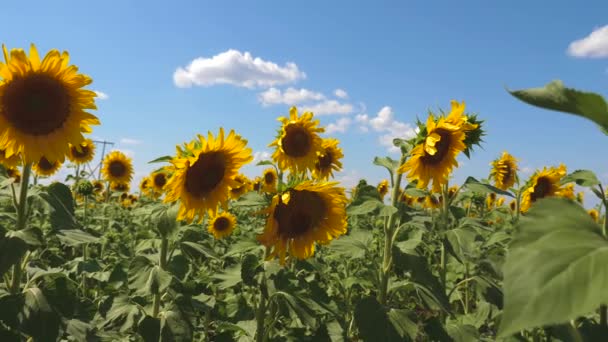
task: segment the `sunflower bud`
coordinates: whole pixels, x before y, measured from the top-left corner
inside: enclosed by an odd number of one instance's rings
[[[466,119],[467,124],[474,128],[470,130],[465,130],[465,138],[464,142],[466,146],[465,150],[462,152],[470,159],[470,153],[473,149],[473,145],[481,146],[482,138],[485,134],[482,126],[483,126],[484,121],[478,119],[476,114],[472,115],[466,115],[467,121]]]
[[[88,196],[94,193],[94,187],[92,183],[87,180],[80,180],[75,186],[75,192],[79,195],[84,196]]]

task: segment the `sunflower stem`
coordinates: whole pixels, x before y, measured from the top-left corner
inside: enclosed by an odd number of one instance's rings
[[[23,174],[21,178],[21,183],[17,211],[17,217],[16,230],[18,231],[24,229],[27,221],[27,197],[30,175],[31,173],[32,163],[26,163],[23,168]],[[19,292],[22,273],[21,256],[13,266],[11,289],[10,287],[11,293],[15,294]]]
[[[161,270],[165,270],[166,266],[167,253],[168,249],[168,240],[166,236],[162,236],[161,243],[160,255],[159,260],[159,265]],[[161,296],[160,291],[154,295],[153,308],[153,313],[152,317],[157,318],[160,310],[160,306]]]
[[[378,296],[378,300],[381,305],[386,305],[387,301],[388,284],[392,267],[392,250],[394,239],[395,224],[397,219],[397,213],[393,213],[390,217],[388,223],[385,227],[384,232],[384,244],[383,261],[380,276],[380,290]],[[400,194],[400,189],[402,178],[402,174],[396,171],[395,179],[391,194],[391,205],[396,208]],[[403,153],[400,159],[399,165],[403,165],[407,158],[407,154]]]

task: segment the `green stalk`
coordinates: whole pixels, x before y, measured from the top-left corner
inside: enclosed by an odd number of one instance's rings
[[[256,339],[255,337],[256,342],[263,342],[266,336],[265,321],[265,316],[267,308],[267,299],[264,291],[265,287],[266,278],[263,270],[262,279],[260,285],[260,301],[255,315],[256,317],[257,328],[256,331]]]
[[[166,270],[166,260],[168,248],[168,241],[167,237],[163,236],[161,241],[161,245],[159,265],[162,270]],[[161,296],[160,292],[154,295],[153,308],[153,313],[152,317],[157,318],[160,310],[160,304]]]
[[[388,223],[385,227],[384,232],[384,246],[383,259],[380,277],[380,290],[378,296],[379,304],[386,305],[387,299],[388,283],[390,276],[390,272],[392,268],[392,250],[394,239],[395,224],[397,219],[397,213],[395,213],[390,216]],[[391,204],[393,207],[397,207],[400,193],[400,186],[402,178],[402,174],[397,172],[393,186],[391,196]],[[403,165],[407,158],[407,154],[402,154],[399,165]]]
[[[23,174],[21,180],[20,192],[18,201],[16,230],[18,231],[24,229],[27,221],[27,197],[30,175],[31,173],[32,163],[26,163],[23,168]],[[13,266],[12,274],[11,293],[15,294],[19,292],[21,283],[22,270],[21,263],[21,257]]]
[[[602,203],[604,207],[604,219],[602,228],[603,236],[606,237],[608,232],[608,201],[605,194],[604,190],[601,184],[599,184],[599,189],[602,196]],[[599,309],[600,313],[600,325],[605,328],[608,328],[608,307],[606,304],[602,304]]]

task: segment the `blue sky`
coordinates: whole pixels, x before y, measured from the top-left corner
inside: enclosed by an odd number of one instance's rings
[[[569,171],[582,168],[594,170],[604,181],[608,181],[608,165],[604,151],[608,139],[590,122],[577,117],[538,109],[517,101],[504,88],[516,89],[541,86],[557,78],[569,86],[605,94],[608,81],[608,27],[606,1],[589,1],[578,7],[571,1],[512,1],[508,2],[466,1],[377,1],[373,2],[331,1],[288,2],[284,1],[205,2],[201,1],[106,1],[102,2],[48,1],[12,2],[3,3],[0,19],[4,28],[0,40],[9,47],[28,47],[33,41],[43,53],[52,48],[69,51],[73,63],[95,80],[90,88],[104,93],[108,98],[99,100],[97,114],[103,125],[94,128],[93,136],[115,142],[115,147],[131,154],[137,170],[136,181],[155,167],[145,163],[159,156],[174,153],[175,145],[191,140],[198,133],[217,132],[219,127],[233,128],[248,139],[254,152],[267,152],[279,124],[275,118],[288,113],[288,102],[302,100],[297,106],[317,108],[322,125],[341,128],[328,135],[339,138],[345,153],[344,172],[337,176],[349,186],[362,177],[374,183],[387,176],[384,170],[371,164],[376,155],[398,156],[381,143],[397,135],[406,135],[418,116],[425,119],[427,110],[448,109],[451,98],[466,102],[468,111],[478,113],[486,122],[485,144],[468,159],[461,157],[462,165],[455,173],[454,182],[462,182],[469,174],[478,178],[487,176],[490,162],[506,150],[520,159],[524,179],[536,168],[565,162]],[[245,171],[251,176],[262,169],[249,166]]]

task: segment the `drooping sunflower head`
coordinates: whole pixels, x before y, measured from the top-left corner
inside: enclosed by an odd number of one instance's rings
[[[249,179],[244,175],[242,174],[238,174],[240,175],[235,176],[234,180],[239,184],[235,186],[230,188],[230,197],[235,200],[253,189],[253,185]]]
[[[70,145],[69,152],[67,156],[70,161],[77,164],[81,164],[90,162],[93,158],[95,153],[95,145],[91,139],[86,139],[78,145]]]
[[[417,188],[426,188],[431,181],[433,181],[432,192],[441,192],[441,186],[447,183],[449,175],[451,174],[453,167],[459,166],[456,160],[457,155],[465,149],[464,138],[465,140],[465,134],[461,127],[446,121],[445,118],[439,118],[437,122],[432,114],[427,118],[426,130],[426,137],[424,141],[413,148],[407,161],[399,167],[398,173],[407,173],[407,177],[410,182],[417,181]]]
[[[32,168],[35,173],[39,176],[44,176],[46,177],[51,176],[57,172],[63,164],[59,161],[50,162],[46,157],[41,157],[39,161],[34,164]]]
[[[377,190],[381,198],[384,199],[384,198],[388,192],[389,187],[389,183],[388,180],[384,179],[377,185]]]
[[[123,153],[119,151],[113,151],[105,157],[103,163],[103,167],[102,172],[106,180],[112,183],[127,183],[131,182],[133,172],[133,168],[131,158],[128,157]]]
[[[276,192],[278,178],[276,170],[274,168],[270,167],[270,168],[265,169],[262,175],[262,191],[270,193],[272,193]]]
[[[494,180],[496,187],[502,190],[507,190],[514,185],[517,180],[517,169],[518,171],[517,160],[511,155],[505,151],[500,158],[495,160],[491,163],[492,169],[490,174],[490,178]]]
[[[221,239],[226,237],[230,235],[234,230],[236,226],[236,217],[232,214],[228,212],[222,212],[213,216],[209,219],[208,230],[211,234],[212,233],[215,239]]]
[[[322,139],[322,152],[318,154],[317,161],[313,170],[313,176],[320,180],[326,180],[333,176],[333,171],[340,171],[342,168],[341,160],[344,156],[341,148],[338,147],[339,140],[332,138]]]
[[[273,160],[278,164],[279,169],[284,170],[289,170],[293,173],[301,173],[310,170],[314,170],[318,154],[323,152],[322,141],[318,134],[324,132],[324,128],[318,127],[319,121],[313,120],[313,113],[309,112],[305,112],[302,116],[298,117],[298,113],[296,107],[291,107],[289,118],[283,117],[278,119],[283,124],[278,136],[269,146],[276,148],[272,156]]]
[[[599,214],[598,210],[594,209],[590,209],[589,211],[588,209],[588,213],[595,222],[598,223],[599,221]]]
[[[512,212],[514,212],[516,211],[516,204],[517,206],[516,200],[512,200],[511,202],[510,200],[509,207]]]
[[[267,212],[269,214],[264,232],[258,236],[258,240],[264,245],[271,249],[270,257],[277,256],[283,265],[288,254],[298,259],[310,258],[314,253],[316,243],[325,244],[345,233],[347,225],[345,208],[347,201],[344,189],[336,186],[335,182],[314,183],[310,181],[304,181],[284,193],[275,195]]]
[[[486,207],[489,209],[493,209],[496,204],[496,194],[494,193],[490,193],[486,198]]]
[[[521,212],[527,212],[534,202],[542,198],[558,195],[562,189],[560,183],[561,178],[566,175],[566,169],[564,165],[559,166],[558,168],[552,167],[548,169],[544,167],[542,171],[538,171],[533,175],[528,183],[530,186],[523,192],[521,202]]]
[[[155,194],[158,195],[162,194],[164,190],[164,188],[168,181],[168,173],[164,171],[158,171],[151,174],[153,175],[150,175],[151,185],[151,186]]]
[[[18,168],[14,166],[9,166],[7,167],[6,168],[6,173],[8,177],[9,178],[13,178],[15,181],[15,183],[20,183],[21,178],[21,174]]]
[[[178,220],[194,221],[196,214],[200,222],[206,212],[216,213],[218,206],[225,206],[230,196],[230,188],[239,185],[234,178],[238,173],[241,167],[252,160],[252,150],[247,147],[247,141],[232,131],[225,137],[223,128],[220,128],[219,134],[215,138],[210,131],[208,137],[198,136],[198,141],[190,146],[191,150],[186,155],[174,157],[171,161],[173,174],[165,186],[166,195],[164,201],[168,203],[180,200],[180,207],[178,215]]]
[[[113,182],[111,183],[110,184],[110,189],[113,191],[117,192],[121,192],[125,193],[129,191],[130,189],[130,184],[125,182]]]
[[[151,177],[143,177],[141,181],[140,182],[139,188],[142,194],[146,195],[150,193],[152,186],[152,182],[150,178]]]
[[[69,64],[69,53],[50,50],[41,61],[36,47],[31,44],[29,58],[22,49],[12,49],[9,53],[3,44],[4,63],[0,62],[0,146],[6,150],[7,157],[17,154],[22,154],[25,163],[38,162],[42,157],[63,162],[69,151],[69,144],[79,145],[84,139],[83,133],[91,133],[91,125],[99,125],[99,119],[85,110],[96,109],[95,101],[96,93],[83,88],[92,82],[91,78],[78,72],[78,67]]]
[[[98,180],[94,181],[93,182],[93,192],[97,194],[100,194],[104,189],[105,188],[104,183]]]

